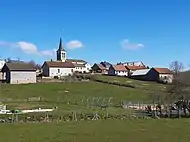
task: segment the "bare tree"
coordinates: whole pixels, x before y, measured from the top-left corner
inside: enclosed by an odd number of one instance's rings
[[[166,96],[166,99],[168,103],[173,104],[175,103],[177,108],[179,118],[180,116],[180,110],[182,110],[183,109],[185,114],[186,114],[187,104],[183,103],[186,102],[189,97],[187,90],[187,87],[185,83],[181,80],[179,76],[180,76],[180,74],[183,70],[184,67],[182,63],[178,61],[174,61],[170,66],[170,68],[173,73],[173,80],[172,84],[168,86],[167,92],[168,92]]]
[[[29,65],[30,63],[33,67],[34,66],[35,69],[41,69],[41,65],[40,64],[36,64],[34,60],[30,60],[32,61],[29,61]]]

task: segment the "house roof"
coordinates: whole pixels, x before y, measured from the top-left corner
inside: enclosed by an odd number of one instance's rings
[[[142,70],[137,70],[133,72],[131,76],[134,76],[145,75],[151,70],[149,69],[140,69]]]
[[[54,61],[47,61],[43,63],[46,64],[47,64],[48,67],[52,67],[61,68],[72,68],[76,67],[72,64],[74,63],[68,62]]]
[[[74,63],[72,64],[76,67],[85,67],[85,64],[78,64]]]
[[[101,64],[105,67],[108,68],[112,65],[108,62],[105,61],[100,63]]]
[[[95,64],[102,70],[106,70],[106,68],[101,64]]]
[[[126,66],[127,69],[132,70],[136,70],[147,69],[147,67],[141,66]]]
[[[127,71],[126,67],[123,65],[113,65],[114,70],[117,71]]]
[[[167,68],[152,68],[155,70],[159,73],[162,74],[172,74],[172,72]]]
[[[6,71],[6,69],[10,70],[11,71],[36,71],[35,67],[31,64],[27,63],[7,63],[3,66],[2,71],[2,72]]]
[[[67,59],[67,61],[72,62],[82,62],[86,63],[86,61],[79,59]]]

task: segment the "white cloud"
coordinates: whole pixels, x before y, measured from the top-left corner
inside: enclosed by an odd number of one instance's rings
[[[30,43],[23,41],[19,41],[21,42],[17,42],[18,46],[19,48],[20,46],[20,48],[24,53],[31,54],[38,54],[38,51],[37,46],[31,43]]]
[[[13,42],[0,41],[0,47],[5,47],[14,48],[18,48],[23,52],[27,54],[37,55],[40,56],[46,56],[51,57],[55,55],[56,49],[43,50],[39,50],[37,46],[35,44],[31,43],[25,41]]]
[[[40,51],[40,54],[43,56],[50,56],[51,57],[55,55],[56,51],[56,49],[51,49],[53,50],[46,50]]]
[[[84,47],[83,43],[81,41],[77,40],[73,40],[71,41],[70,41],[66,44],[67,48],[72,50],[75,49],[81,48]]]
[[[130,43],[128,39],[124,39],[121,43],[122,47],[126,49],[132,50],[136,50],[140,48],[144,47],[144,45],[140,43]]]

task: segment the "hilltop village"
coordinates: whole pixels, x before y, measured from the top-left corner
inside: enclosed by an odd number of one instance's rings
[[[67,52],[63,46],[62,40],[60,37],[60,40],[58,48],[56,52],[57,57],[56,60],[44,61],[44,63],[42,64],[40,69],[36,69],[32,64],[24,62],[25,61],[12,61],[0,60],[0,80],[3,82],[13,84],[14,84],[37,83],[37,76],[41,75],[42,77],[47,78],[60,78],[66,76],[71,76],[75,73],[86,74],[99,74],[103,75],[116,76],[127,77],[132,79],[148,81],[154,81],[158,82],[171,83],[172,81],[173,76],[171,71],[167,68],[157,67],[149,67],[142,62],[141,61],[135,62],[120,62],[116,64],[112,64],[106,61],[103,61],[99,63],[95,63],[91,66],[88,62],[83,60],[84,59],[68,59],[67,56]]]

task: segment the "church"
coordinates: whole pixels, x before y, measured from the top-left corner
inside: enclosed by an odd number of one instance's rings
[[[57,52],[57,59],[56,61],[50,60],[52,61],[45,61],[42,66],[42,72],[43,76],[50,77],[58,77],[71,75],[75,72],[83,73],[87,73],[90,72],[91,68],[91,67],[87,62],[83,60],[73,59],[67,59],[67,53],[65,49],[64,49],[62,44],[62,40],[60,37],[60,41],[59,46]]]

